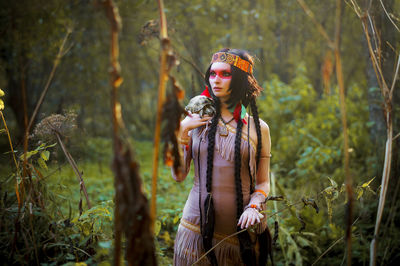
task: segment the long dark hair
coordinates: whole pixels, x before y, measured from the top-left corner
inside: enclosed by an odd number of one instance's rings
[[[212,179],[215,139],[217,125],[220,118],[220,101],[213,93],[209,81],[211,64],[206,71],[205,82],[208,87],[209,92],[214,100],[215,106],[217,111],[215,116],[213,117],[210,130],[208,134],[208,144],[207,165],[206,180],[207,196],[204,203],[205,217],[204,225],[202,225],[202,231],[203,245],[206,251],[212,248],[212,240],[214,232],[215,220],[215,214],[212,193]],[[230,85],[230,97],[227,103],[229,108],[233,107],[240,102],[246,107],[250,104],[251,111],[254,119],[257,137],[256,165],[258,166],[262,144],[261,139],[261,131],[257,107],[255,98],[260,94],[262,89],[258,84],[253,75],[245,72],[236,67],[231,65],[232,79]],[[241,176],[241,150],[240,152],[243,121],[238,120],[235,139],[235,172],[236,202],[237,208],[236,217],[238,221],[243,211],[243,198]],[[248,232],[244,231],[243,233],[238,234],[242,261],[247,265],[256,265],[254,248]],[[227,52],[238,56],[254,65],[253,59],[248,52],[243,50],[226,48],[217,52]],[[212,251],[207,255],[212,265],[217,265],[216,254]],[[238,226],[237,231],[242,230]],[[251,186],[250,191],[254,191]]]

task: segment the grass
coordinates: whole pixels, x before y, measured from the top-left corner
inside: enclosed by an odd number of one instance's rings
[[[192,174],[185,182],[177,183],[172,179],[169,167],[167,167],[160,162],[157,195],[157,223],[159,230],[156,241],[159,265],[168,265],[172,264],[173,247],[173,241],[175,234],[184,205],[192,184]],[[49,164],[49,170],[44,173],[47,180],[48,189],[53,195],[53,208],[63,217],[67,218],[71,214],[75,218],[79,216],[80,189],[78,181],[70,165],[65,163],[60,166],[53,164]],[[114,199],[114,177],[111,167],[111,149],[102,154],[102,158],[94,158],[89,161],[79,160],[77,162],[79,170],[83,173],[83,178],[88,192],[89,198],[93,206],[105,205]],[[151,163],[152,155],[152,143],[147,141],[145,142],[135,142],[134,145],[135,156],[140,164],[140,172],[143,182],[143,188],[150,204],[151,180],[152,167]],[[112,235],[106,235],[102,241],[108,241],[112,240]],[[87,210],[85,199],[82,193],[83,206],[84,210]],[[113,228],[103,228],[104,231],[110,232]],[[104,226],[110,226],[110,223],[105,223]],[[109,208],[113,209],[113,203]],[[105,252],[100,250],[100,254]]]

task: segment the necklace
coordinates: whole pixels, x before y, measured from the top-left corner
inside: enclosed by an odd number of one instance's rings
[[[232,117],[229,121],[225,121],[221,116],[220,119],[223,123],[224,125],[223,127],[219,127],[219,135],[223,137],[229,136],[228,135],[228,130],[227,126],[232,120],[233,122],[234,117]]]

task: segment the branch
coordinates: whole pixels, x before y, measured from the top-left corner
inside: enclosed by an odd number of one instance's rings
[[[80,188],[83,192],[87,203],[88,209],[91,209],[92,208],[88,195],[84,181],[80,172],[73,158],[64,145],[60,137],[60,135],[57,131],[53,131],[56,136],[59,144],[66,157],[77,177],[80,185]]]
[[[325,255],[338,243],[343,240],[345,236],[342,236],[342,237],[338,239],[327,249],[312,263],[312,266],[314,265]]]
[[[342,236],[342,237],[338,239],[319,256],[312,264],[312,266],[314,265],[325,255],[338,243],[342,240],[343,240],[345,236]],[[353,222],[352,226],[354,226],[354,224],[358,221],[359,217]]]
[[[400,136],[400,133],[399,133],[394,137],[393,137],[392,141],[393,139],[393,141]]]
[[[200,257],[197,261],[192,264],[193,265],[197,264],[199,262],[213,250],[223,242],[228,239],[241,233],[247,230],[248,230],[248,228],[244,228],[246,229],[243,229],[232,234],[224,238],[215,245],[209,250]]]
[[[380,0],[381,5],[385,13],[391,22],[397,30],[398,31],[400,32],[399,28],[397,26],[391,18],[386,9],[382,1],[383,0]]]
[[[399,69],[400,61],[400,54],[397,61],[397,63],[396,70],[394,75],[391,88],[389,94],[389,100],[392,101],[393,92],[397,79]]]
[[[368,28],[365,21],[365,17],[362,21],[364,32],[366,36],[369,51],[373,65],[376,70],[376,75],[377,77],[381,82],[380,86],[382,91],[383,97],[389,90],[386,81],[385,81],[383,73],[374,51],[372,47],[370,38],[368,32]],[[371,22],[369,14],[367,16],[369,19],[372,29],[374,28],[372,22]]]
[[[30,128],[31,128],[35,118],[39,110],[39,109],[43,102],[45,96],[53,79],[56,70],[58,66],[63,55],[65,55],[64,48],[68,38],[72,31],[72,29],[68,27],[64,38],[54,61],[52,69],[45,86],[38,101],[36,105],[33,113],[30,120],[27,128],[26,129],[26,135],[29,135]]]

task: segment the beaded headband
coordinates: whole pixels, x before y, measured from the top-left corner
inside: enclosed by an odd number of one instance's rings
[[[211,64],[215,62],[222,62],[227,63],[236,67],[247,73],[252,74],[253,70],[253,68],[252,64],[248,61],[243,59],[236,55],[230,53],[222,52],[218,52],[213,55],[211,62]]]

